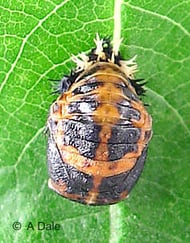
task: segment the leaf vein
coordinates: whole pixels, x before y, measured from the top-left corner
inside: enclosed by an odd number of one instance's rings
[[[149,10],[145,9],[142,8],[131,4],[129,2],[125,2],[124,4],[129,7],[131,7],[131,8],[147,14],[160,18],[169,22],[178,27],[183,33],[189,37],[190,37],[190,33],[186,28],[182,26],[182,24],[177,22],[171,18],[170,18],[167,16],[165,16],[156,12],[153,12]]]
[[[42,26],[43,23],[53,14],[61,7],[69,1],[70,0],[66,0],[62,2],[60,3],[62,4],[57,5],[50,13],[46,15],[43,19],[39,20],[38,24],[31,30],[29,34],[27,34],[25,38],[24,38],[17,55],[14,62],[12,64],[9,71],[7,73],[3,82],[1,83],[0,88],[0,93],[1,93],[7,81],[11,74],[14,70],[24,50],[24,48],[28,40],[37,29]]]
[[[173,112],[176,116],[185,130],[188,134],[189,135],[190,135],[190,131],[188,127],[179,113],[176,108],[171,105],[165,98],[165,97],[150,89],[151,88],[146,88],[147,90],[155,96],[156,96],[163,101],[170,110],[173,111]]]

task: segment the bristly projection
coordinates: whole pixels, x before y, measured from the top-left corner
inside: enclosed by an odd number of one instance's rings
[[[95,40],[94,40],[96,44],[96,47],[91,50],[88,54],[82,53],[81,53],[77,56],[73,56],[72,59],[77,65],[76,69],[71,71],[70,75],[66,75],[60,80],[56,80],[54,81],[58,81],[58,86],[54,93],[59,93],[61,94],[67,91],[81,73],[94,63],[98,61],[99,62],[104,62],[113,63],[119,66],[120,66],[121,70],[125,73],[133,87],[134,87],[137,94],[140,95],[144,95],[145,91],[143,87],[144,83],[146,82],[141,82],[145,79],[134,79],[134,74],[137,70],[137,65],[135,61],[136,57],[136,56],[131,59],[127,61],[122,59],[122,58],[119,51],[117,55],[114,54],[113,49],[110,38],[106,38],[100,39],[98,33]]]

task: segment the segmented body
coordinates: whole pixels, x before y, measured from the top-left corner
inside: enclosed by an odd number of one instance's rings
[[[49,134],[48,147],[48,161],[50,178],[49,183],[50,187],[61,195],[72,200],[82,203],[92,205],[97,205],[112,204],[125,199],[138,179],[143,169],[147,151],[147,145],[151,136],[151,118],[137,94],[138,86],[133,86],[134,82],[127,76],[122,67],[117,64],[111,62],[106,58],[102,61],[96,60],[84,70],[80,71],[69,84],[69,88],[61,94],[55,102],[51,105],[48,121]]]

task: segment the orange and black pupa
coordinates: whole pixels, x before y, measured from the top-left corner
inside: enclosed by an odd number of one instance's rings
[[[82,53],[72,59],[77,65],[75,70],[68,76],[64,76],[60,82],[57,90],[60,94],[56,101],[51,105],[47,123],[48,133],[48,141],[47,156],[49,171],[49,187],[65,198],[85,204],[92,205],[103,205],[116,203],[126,198],[138,179],[143,169],[147,153],[148,144],[150,140],[152,132],[152,120],[139,97],[144,93],[144,89],[142,85],[142,80],[135,80],[134,76],[137,66],[134,58],[128,61],[123,60],[119,52],[115,52],[111,44],[109,39],[100,39],[98,34],[95,41],[96,46],[87,55]]]

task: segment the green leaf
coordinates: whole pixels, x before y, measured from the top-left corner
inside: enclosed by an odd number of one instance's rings
[[[93,207],[81,205],[59,197],[53,191],[49,190],[47,185],[48,175],[46,163],[46,138],[43,134],[50,104],[56,97],[51,95],[51,86],[48,79],[61,79],[74,65],[71,60],[71,54],[88,51],[94,46],[93,40],[97,32],[102,36],[113,36],[114,20],[114,1],[101,0],[87,1],[70,0],[60,1],[9,0],[0,2],[1,17],[0,40],[0,142],[0,201],[1,209],[0,242],[9,242],[190,242],[190,210],[189,206],[190,184],[189,176],[190,166],[189,160],[190,142],[190,70],[189,66],[190,56],[190,17],[190,1],[144,1],[136,0],[123,2],[121,14],[121,34],[124,39],[121,46],[121,52],[125,58],[130,58],[137,54],[137,61],[139,65],[139,71],[136,75],[137,78],[145,78],[147,82],[147,94],[143,101],[149,104],[148,110],[152,114],[154,135],[149,148],[149,153],[145,169],[138,183],[127,200],[112,206]],[[41,221],[47,223],[54,222],[61,225],[61,230],[38,230],[37,225]],[[14,230],[12,226],[15,221],[21,222],[21,230]],[[35,227],[32,229],[30,222]]]

